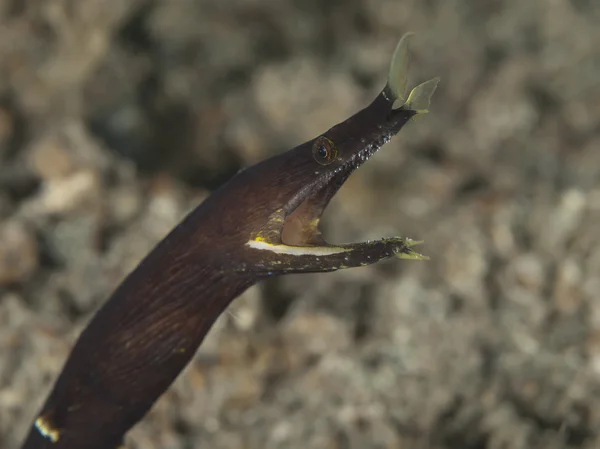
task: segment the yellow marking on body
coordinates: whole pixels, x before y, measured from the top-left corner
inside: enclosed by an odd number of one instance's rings
[[[45,416],[41,416],[36,419],[34,424],[37,429],[40,433],[40,434],[54,443],[58,442],[60,438],[61,434],[59,429],[55,428],[49,420]]]
[[[247,242],[246,245],[254,249],[270,251],[277,254],[284,254],[296,256],[303,256],[307,255],[318,256],[324,256],[343,253],[352,250],[349,248],[338,247],[332,246],[329,247],[325,246],[321,247],[317,246],[312,247],[312,246],[303,247],[299,246],[292,246],[280,244],[274,244],[267,242],[263,239],[256,238]]]

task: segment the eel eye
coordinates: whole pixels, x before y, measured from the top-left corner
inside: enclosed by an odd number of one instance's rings
[[[312,150],[314,159],[321,165],[327,165],[333,162],[337,158],[338,152],[333,142],[325,137],[321,136],[315,142]]]

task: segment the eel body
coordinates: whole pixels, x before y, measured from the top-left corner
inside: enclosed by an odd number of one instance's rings
[[[400,40],[393,57],[386,86],[369,106],[315,138],[240,172],[203,202],[161,241],[124,280],[91,320],[78,339],[48,397],[34,420],[22,449],[112,449],[122,446],[126,432],[143,417],[189,362],[216,319],[230,303],[250,286],[265,278],[290,273],[325,272],[371,264],[393,256],[410,259],[424,258],[410,247],[419,242],[402,238],[386,238],[369,242],[331,245],[324,240],[318,228],[320,216],[330,200],[350,175],[415,116],[426,112],[438,81],[434,79],[417,86],[406,97],[405,93],[408,65],[408,34]]]

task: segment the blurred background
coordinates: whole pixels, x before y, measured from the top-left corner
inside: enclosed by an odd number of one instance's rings
[[[425,240],[430,262],[390,261],[373,266],[329,274],[284,277],[252,288],[223,315],[188,369],[128,437],[129,448],[466,449],[600,448],[600,19],[600,3],[593,0],[69,0],[0,0],[0,448],[16,448],[49,390],[79,332],[128,271],[194,206],[240,169],[312,138],[366,105],[385,84],[389,60],[400,35],[415,30],[411,86],[437,75],[443,78],[426,117],[408,126],[350,179],[327,210],[323,225],[326,238],[334,243],[397,235]]]

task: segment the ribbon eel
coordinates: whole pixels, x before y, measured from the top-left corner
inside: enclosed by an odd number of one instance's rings
[[[81,333],[41,410],[35,418],[22,449],[113,449],[122,446],[125,433],[140,420],[167,389],[191,359],[215,320],[232,301],[250,286],[267,277],[289,273],[325,272],[371,264],[386,258],[425,259],[411,248],[419,242],[402,238],[388,238],[360,243],[330,245],[324,240],[318,227],[323,210],[348,177],[413,118],[426,113],[439,80],[435,78],[419,85],[405,95],[409,62],[408,33],[399,42],[391,61],[387,84],[371,104],[319,136],[288,151],[265,160],[240,172],[214,192],[163,239],[122,282]]]

